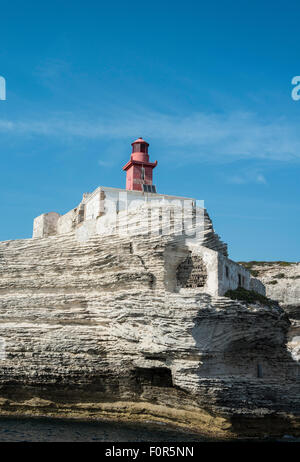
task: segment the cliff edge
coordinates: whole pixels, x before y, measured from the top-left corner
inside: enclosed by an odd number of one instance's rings
[[[250,270],[255,277],[260,279],[266,287],[266,293],[269,298],[278,301],[289,317],[291,324],[288,335],[288,347],[296,361],[300,361],[300,263],[280,261],[274,262],[259,262],[254,261],[241,263]]]
[[[207,435],[224,436],[299,433],[300,398],[299,393],[299,366],[286,346],[290,322],[284,310],[276,305],[268,306],[238,302],[225,297],[206,294],[194,287],[180,288],[184,278],[190,251],[182,237],[137,235],[133,238],[127,237],[94,235],[84,241],[77,240],[74,231],[67,234],[45,238],[0,242],[0,334],[5,350],[0,359],[0,411],[2,415],[35,415],[163,421],[191,428]],[[196,262],[199,279],[206,277],[200,256]]]

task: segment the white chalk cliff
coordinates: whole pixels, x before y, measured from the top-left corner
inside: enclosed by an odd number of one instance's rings
[[[282,262],[252,262],[245,265],[250,266],[255,275],[262,281],[266,288],[266,293],[269,298],[277,300],[288,315],[291,323],[288,336],[288,347],[292,355],[296,361],[300,361],[300,263]]]
[[[215,252],[212,248],[188,244],[183,235],[153,236],[144,233],[126,236],[90,233],[80,240],[77,227],[65,233],[40,238],[0,242],[0,336],[5,342],[5,353],[0,360],[0,412],[4,415],[39,415],[99,418],[162,420],[193,428],[208,434],[228,435],[299,432],[300,397],[299,364],[286,345],[290,326],[288,316],[280,306],[234,301],[226,297],[206,292],[205,285],[210,274],[209,259],[204,251]],[[226,268],[227,256],[218,251],[217,267]]]

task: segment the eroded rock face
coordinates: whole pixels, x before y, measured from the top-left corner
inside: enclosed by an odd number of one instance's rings
[[[207,279],[207,270],[203,258],[197,255],[192,255],[191,251],[189,256],[177,267],[176,276],[177,282],[177,286],[184,288],[195,288],[204,287]]]
[[[251,265],[251,268],[254,273],[264,284],[266,288],[266,293],[268,297],[274,300],[277,300],[290,318],[291,324],[288,335],[288,347],[292,354],[295,360],[300,361],[300,263],[276,262],[257,262]]]
[[[293,416],[293,433],[297,433],[295,420],[300,410],[299,385],[299,369],[286,347],[286,338],[290,323],[282,308],[242,304],[223,297],[212,297],[197,291],[196,287],[179,290],[175,279],[179,265],[190,257],[190,252],[181,239],[168,236],[151,238],[144,235],[127,238],[95,236],[82,243],[71,234],[40,239],[0,242],[0,337],[6,341],[6,357],[0,361],[0,405],[2,414],[70,415],[127,418],[155,418],[210,431],[250,432],[249,425],[242,425],[243,419],[252,419],[252,430],[256,428],[253,422],[270,415],[269,431],[287,431],[287,421],[283,416],[289,414]]]

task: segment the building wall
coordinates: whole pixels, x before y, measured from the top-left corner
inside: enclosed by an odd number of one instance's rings
[[[180,224],[181,218],[175,211],[185,208],[189,210],[192,218],[195,199],[125,190],[114,188],[100,187],[90,194],[84,194],[82,203],[76,208],[61,216],[57,213],[53,212],[41,215],[34,220],[33,238],[47,237],[57,234],[64,234],[75,230],[79,240],[86,240],[94,234],[110,235],[120,231],[125,235],[145,234],[154,228],[157,234],[172,234],[178,230],[191,254],[198,255],[203,261],[207,274],[205,285],[196,289],[215,296],[225,294],[227,290],[236,288],[240,285],[246,289],[254,290],[265,295],[265,288],[260,282],[252,278],[248,270],[224,256],[221,252],[207,247],[200,238],[182,234],[182,229],[174,227],[174,223]],[[176,277],[177,259],[169,268],[167,288],[171,290],[176,290]],[[186,257],[178,250],[178,265]],[[154,206],[149,208],[143,206],[148,203]],[[179,288],[179,290],[195,290],[191,289]],[[209,239],[211,240],[213,233],[212,229]],[[151,224],[149,225],[149,215]]]
[[[227,290],[232,290],[236,289],[239,285],[243,287],[248,290],[250,289],[250,280],[251,276],[249,271],[247,269],[233,261],[220,254],[219,255],[218,262],[219,284],[219,294],[221,295],[225,294]]]
[[[45,237],[52,236],[57,234],[57,223],[60,216],[58,213],[54,212],[48,212],[50,213],[43,214],[39,216],[34,219],[33,228],[33,238],[40,238]]]
[[[239,275],[245,279],[240,279],[244,288],[249,289],[250,285],[250,273],[246,269],[214,250],[195,244],[189,244],[192,254],[201,256],[206,267],[207,273],[207,278],[205,286],[201,290],[197,289],[198,292],[202,291],[213,296],[222,296],[230,289],[236,289],[239,285]],[[226,266],[228,269],[228,278],[226,275]],[[183,289],[187,291],[191,289]]]
[[[202,246],[193,246],[189,246],[193,257],[193,255],[197,255],[201,257],[206,268],[207,278],[204,286],[200,290],[199,288],[195,289],[180,289],[180,292],[190,291],[190,290],[198,292],[202,292],[207,293],[213,296],[219,295],[218,280],[218,252],[212,250]]]
[[[145,165],[144,166],[140,165],[132,165],[126,172],[126,189],[137,188],[138,192],[143,190],[142,185],[145,184],[152,185],[153,168],[149,166]],[[144,178],[142,178],[142,166],[144,169]]]
[[[177,221],[176,225],[173,230],[182,230],[182,213],[185,206],[189,214],[192,214],[194,199],[181,197],[139,192],[140,191],[126,191],[122,189],[108,188],[101,188],[102,199],[101,204],[101,212],[100,216],[97,220],[97,229],[99,234],[112,234],[117,231],[123,235],[129,232],[132,234],[144,233],[149,231],[149,229],[154,230],[155,234],[165,234],[169,232],[170,220]],[[149,209],[145,209],[144,205],[152,205]],[[181,210],[180,217],[177,212]]]
[[[61,216],[55,212],[44,214],[34,220],[33,238],[40,237],[46,237],[50,235],[70,233],[81,221],[89,221],[95,219],[98,221],[97,226],[101,234],[108,234],[115,228],[105,229],[106,225],[113,226],[114,217],[120,212],[125,211],[133,211],[145,204],[151,202],[157,205],[162,202],[165,206],[169,202],[170,204],[183,206],[188,204],[191,209],[194,199],[175,196],[163,195],[148,193],[137,191],[128,191],[123,189],[113,188],[99,187],[92,194],[83,194],[83,200],[77,208],[72,210]],[[77,212],[84,209],[84,214],[79,217]]]
[[[100,215],[101,207],[101,192],[98,188],[98,190],[88,198],[85,204],[85,217],[84,215],[85,220],[88,220],[95,219]]]
[[[100,187],[101,191],[103,191],[105,200],[104,209],[104,214],[111,209],[107,201],[111,201],[117,204],[117,211],[128,210],[132,210],[146,202],[155,202],[157,203],[162,201],[165,203],[168,201],[173,204],[180,203],[182,207],[185,202],[192,204],[196,201],[194,199],[177,196],[173,196],[160,194],[146,193],[138,191],[129,191],[122,189],[114,188],[110,188]],[[85,205],[89,204],[90,199],[88,199]]]
[[[59,217],[57,224],[57,234],[63,234],[71,232],[74,228],[74,222],[76,214],[74,209],[72,209],[72,210],[65,214]]]
[[[247,269],[216,251],[197,244],[190,244],[190,240],[186,240],[191,251],[192,255],[198,255],[202,258],[206,268],[207,277],[206,282],[203,288],[191,289],[180,289],[180,291],[191,291],[208,293],[213,296],[222,296],[229,290],[236,290],[240,285],[247,290],[253,290],[265,296],[265,289],[264,285],[254,278],[252,278],[250,273]]]

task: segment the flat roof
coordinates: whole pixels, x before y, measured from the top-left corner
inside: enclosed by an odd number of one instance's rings
[[[150,193],[142,191],[133,190],[129,190],[120,188],[116,188],[101,186],[97,187],[92,193],[89,193],[89,198],[88,196],[87,201],[94,196],[98,192],[102,190],[106,191],[104,190],[115,192],[124,192],[130,194],[137,194],[142,196],[163,197],[175,199],[188,200],[196,201],[195,199],[190,197],[176,196],[164,194],[154,193]]]

